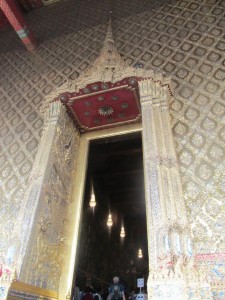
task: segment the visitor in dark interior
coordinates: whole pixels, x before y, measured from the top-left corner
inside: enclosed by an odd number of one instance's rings
[[[107,300],[126,300],[125,295],[124,289],[123,285],[118,281],[120,281],[119,277],[115,276],[113,279],[113,284],[110,286],[109,291],[109,295]]]

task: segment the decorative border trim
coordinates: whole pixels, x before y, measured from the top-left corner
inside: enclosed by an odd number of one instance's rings
[[[58,299],[58,293],[48,290],[34,286],[18,281],[13,281],[9,290],[8,295],[8,299],[15,299],[19,298],[26,299],[40,299],[38,298],[50,299],[55,300],[53,299]]]

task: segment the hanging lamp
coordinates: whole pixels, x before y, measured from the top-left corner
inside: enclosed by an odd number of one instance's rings
[[[138,251],[138,258],[142,258],[143,256],[141,247]]]
[[[121,226],[120,237],[123,238],[125,237],[125,230],[124,226]]]
[[[112,216],[110,212],[108,216],[107,225],[108,227],[112,227],[113,223],[112,218]]]
[[[96,205],[96,201],[93,187],[93,183],[92,185],[91,192],[91,197],[89,202],[89,206],[93,209],[94,209]]]

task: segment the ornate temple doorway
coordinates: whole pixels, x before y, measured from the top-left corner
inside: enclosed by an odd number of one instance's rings
[[[108,138],[93,140],[90,144],[85,188],[83,204],[83,208],[80,237],[78,242],[77,259],[75,275],[79,287],[83,289],[87,284],[91,284],[95,288],[101,288],[102,293],[106,287],[106,292],[112,278],[115,274],[120,276],[126,286],[126,293],[133,290],[137,287],[136,280],[141,277],[145,279],[145,284],[148,276],[148,260],[147,237],[146,212],[144,192],[144,179],[143,166],[142,143],[141,132]],[[112,223],[107,219],[110,213],[112,217]]]
[[[47,299],[70,299],[73,285],[74,269],[77,264],[79,244],[79,234],[84,204],[85,182],[90,145],[104,141],[142,133],[144,181],[147,231],[148,273],[147,291],[149,300],[185,300],[192,299],[199,300],[200,290],[205,293],[201,300],[210,300],[210,287],[198,273],[194,265],[191,233],[186,210],[170,121],[169,105],[173,100],[169,79],[148,69],[144,69],[142,64],[138,63],[133,66],[128,66],[117,51],[113,41],[110,21],[101,53],[92,65],[74,81],[67,82],[47,96],[46,101],[42,108],[45,118],[43,133],[31,175],[32,179],[27,191],[27,204],[23,219],[28,228],[24,233],[18,266],[19,279],[16,286],[11,286],[10,295],[20,292],[23,297],[26,292],[23,282],[31,295],[51,295]]]
[[[103,172],[109,170],[103,164],[101,173],[97,172],[93,178],[93,170],[98,171],[97,169],[101,169],[101,165],[98,163],[102,153],[105,153],[105,160],[111,156],[104,151],[112,151],[112,144],[114,144],[118,151],[122,152],[125,148],[130,149],[130,152],[134,151],[134,147],[139,148],[139,163],[143,166],[142,161],[141,142],[141,123],[136,124],[101,130],[82,134],[80,138],[79,151],[76,159],[77,163],[76,175],[75,175],[73,195],[75,201],[74,204],[74,213],[73,224],[71,224],[74,230],[72,234],[73,236],[73,252],[70,252],[70,259],[67,279],[70,284],[73,276],[75,265],[76,272],[76,276],[82,277],[86,271],[82,265],[85,259],[84,259],[79,266],[79,257],[84,254],[82,246],[79,245],[81,235],[81,243],[85,243],[85,241],[82,242],[82,231],[80,236],[80,230],[82,230],[82,222],[85,214],[93,220],[94,217],[93,212],[89,206],[91,191],[91,184],[95,182],[96,202],[99,201],[96,205],[95,213],[98,213],[98,207],[101,206],[106,209],[106,216],[102,217],[102,230],[105,231],[107,238],[109,237],[106,223],[110,207],[113,213],[115,211],[116,203],[111,203],[108,192],[110,190],[104,188],[103,194],[101,191],[101,186],[105,183],[100,181],[96,183],[96,175],[103,175]],[[113,218],[115,223],[117,218],[118,225],[119,226],[120,213],[118,213],[118,219],[115,214]],[[101,280],[109,283],[110,278],[101,278]],[[97,160],[96,163],[90,162],[88,169],[88,161],[93,159]],[[99,196],[104,198],[97,200],[97,192]],[[96,158],[96,152],[100,149],[100,152]],[[145,204],[141,212],[145,212]],[[120,150],[120,140],[122,144],[122,149]],[[114,153],[117,158],[119,153]],[[105,212],[100,209],[100,214]],[[113,229],[110,234],[115,233]],[[91,275],[97,277],[96,273]],[[105,163],[102,159],[101,163]],[[120,230],[120,226],[116,229]],[[145,235],[145,239],[147,239],[147,235]],[[128,146],[130,142],[131,147]],[[102,185],[97,187],[98,184]],[[61,286],[64,287],[65,283]]]

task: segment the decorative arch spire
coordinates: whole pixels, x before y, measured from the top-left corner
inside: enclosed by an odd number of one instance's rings
[[[170,94],[171,92],[169,84],[170,82],[170,78],[164,77],[162,73],[156,73],[150,69],[145,69],[141,63],[134,66],[128,65],[121,56],[117,50],[113,37],[112,26],[112,17],[110,12],[109,20],[104,42],[103,41],[103,46],[98,57],[96,59],[89,67],[74,80],[68,80],[57,89],[51,93],[47,95],[46,102],[43,106],[43,111],[48,104],[59,97],[61,101],[65,101],[70,98],[70,93],[78,95],[82,94],[84,89],[86,94],[88,94],[89,88],[85,89],[88,85],[99,82],[105,83],[109,83],[113,84],[122,80],[126,78],[130,78],[134,77],[136,81],[142,78],[147,78],[160,85],[166,85]]]
[[[118,68],[122,68],[126,65],[124,61],[118,52],[113,38],[112,27],[112,22],[111,13],[110,15],[106,36],[103,45],[102,49],[99,56],[96,60],[94,64],[103,65],[104,68],[109,68],[113,69]]]
[[[99,55],[92,65],[85,71],[82,77],[90,76],[96,73],[101,74],[101,77],[102,81],[106,81],[105,80],[109,81],[113,81],[114,73],[124,69],[126,66],[126,64],[124,60],[118,52],[113,38],[112,27],[112,20],[111,13],[110,11],[110,15],[106,34],[102,49]],[[111,76],[111,80],[110,79]]]

